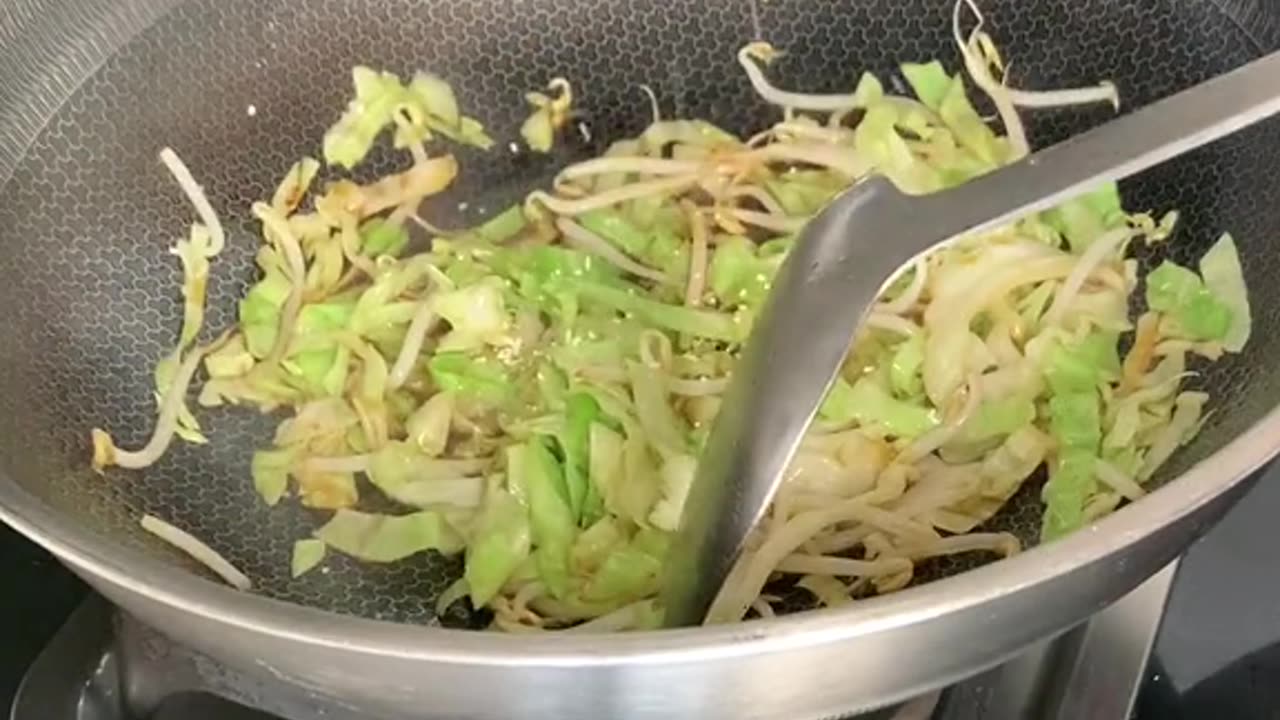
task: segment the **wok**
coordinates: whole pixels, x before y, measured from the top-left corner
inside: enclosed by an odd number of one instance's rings
[[[898,62],[938,57],[955,69],[948,1],[688,0],[438,0],[314,0],[305,3],[270,0],[10,0],[0,14],[0,262],[0,518],[48,548],[116,603],[163,632],[250,673],[295,683],[342,708],[330,717],[438,718],[821,718],[875,708],[977,672],[1095,612],[1178,555],[1240,496],[1248,477],[1280,450],[1280,376],[1269,368],[1280,344],[1274,237],[1280,232],[1280,121],[1270,121],[1122,184],[1130,209],[1181,209],[1183,226],[1165,252],[1183,262],[1198,257],[1223,228],[1235,233],[1253,295],[1255,333],[1245,353],[1216,364],[1195,382],[1211,390],[1215,411],[1197,440],[1174,458],[1158,491],[1064,540],[973,570],[939,565],[938,580],[854,605],[732,626],[605,636],[505,636],[457,629],[482,620],[460,613],[435,619],[433,598],[459,570],[455,562],[430,555],[378,568],[335,559],[329,572],[288,579],[288,545],[315,525],[306,512],[262,509],[248,479],[248,455],[273,422],[245,411],[208,413],[209,446],[179,445],[147,472],[93,475],[86,431],[96,424],[118,429],[122,445],[142,440],[151,427],[151,366],[170,346],[179,324],[178,273],[164,250],[190,223],[190,210],[154,159],[160,146],[174,146],[204,185],[228,228],[229,244],[211,290],[210,326],[226,326],[250,277],[257,230],[247,210],[296,157],[311,152],[346,100],[349,68],[358,63],[405,72],[428,68],[445,77],[498,138],[513,138],[525,111],[520,95],[559,74],[575,81],[588,130],[551,156],[462,153],[463,178],[441,216],[460,224],[511,202],[570,159],[599,153],[609,141],[641,131],[650,114],[639,84],[652,86],[666,115],[707,118],[737,132],[760,128],[769,116],[733,62],[736,48],[760,36],[791,53],[772,69],[779,84],[816,92],[847,89],[864,68],[890,78]],[[982,4],[1019,86],[1055,88],[1111,78],[1128,107],[1139,106],[1280,47],[1280,14],[1264,3],[1184,0],[990,0]],[[255,579],[257,593],[242,594],[214,582],[140,530],[137,517],[152,511],[201,537]],[[1111,111],[1092,108],[1029,113],[1031,137],[1040,146],[1097,123]],[[1032,487],[990,523],[1033,542],[1039,507]]]

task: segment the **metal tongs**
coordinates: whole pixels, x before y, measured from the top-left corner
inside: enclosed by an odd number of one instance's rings
[[[1053,206],[1107,182],[1124,178],[1280,112],[1280,53],[1273,53],[1238,69],[1133,112],[953,189],[924,196],[905,196],[884,178],[872,177],[845,192],[808,223],[783,267],[744,349],[698,467],[669,563],[662,599],[667,627],[701,624],[741,551],[748,535],[762,517],[821,402],[835,378],[857,330],[881,290],[901,267],[956,236],[983,231]]]

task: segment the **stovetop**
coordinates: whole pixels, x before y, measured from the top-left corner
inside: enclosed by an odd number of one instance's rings
[[[1280,567],[1272,560],[1280,537],[1280,469],[1273,469],[1259,481],[1224,521],[1185,555],[1175,572],[1171,567],[1092,622],[1054,642],[1041,644],[1005,666],[903,708],[876,714],[877,720],[974,720],[1099,718],[1121,720],[1136,690],[1133,720],[1190,720],[1213,716],[1231,720],[1280,719],[1280,602]],[[192,691],[207,687],[236,698],[260,692],[220,669],[209,670],[207,659],[173,648],[149,629],[117,613],[45,553],[0,524],[0,577],[6,578],[0,598],[0,716],[11,706],[23,677],[29,675],[11,720],[271,720],[269,716]],[[146,718],[122,714],[121,680],[128,682],[131,694],[149,697],[154,711]],[[1154,650],[1141,681],[1137,674],[1154,634]],[[155,647],[163,648],[164,661],[147,666]],[[1155,619],[1165,598],[1169,600],[1157,635]]]
[[[1199,720],[1206,717],[1227,720],[1280,720],[1280,607],[1280,564],[1276,560],[1280,542],[1280,463],[1274,464],[1219,525],[1188,551],[1181,563],[1150,665],[1150,676],[1137,703],[1138,720]]]
[[[0,586],[0,647],[0,717],[8,717],[3,709],[8,707],[28,667],[49,640],[88,593],[85,585],[41,549],[28,541],[0,522],[0,576],[4,579]]]

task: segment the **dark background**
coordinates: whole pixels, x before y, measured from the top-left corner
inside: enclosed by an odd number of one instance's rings
[[[87,591],[86,586],[43,551],[0,522],[0,717],[8,718],[9,704],[27,666]]]
[[[1140,720],[1280,720],[1280,468],[1272,467],[1215,529],[1189,551],[1181,566],[1156,645],[1149,679],[1140,696],[1137,715]]]

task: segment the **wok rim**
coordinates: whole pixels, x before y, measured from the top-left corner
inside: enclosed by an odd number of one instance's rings
[[[928,623],[1046,583],[1059,576],[1119,554],[1159,528],[1177,522],[1231,489],[1280,452],[1280,410],[1278,406],[1232,441],[1147,496],[1058,541],[952,576],[848,605],[729,625],[602,635],[545,634],[519,635],[415,625],[357,617],[242,592],[127,546],[108,541],[49,508],[6,475],[0,473],[0,519],[75,568],[175,611],[271,639],[383,658],[473,666],[524,666],[561,667],[695,663],[835,644]]]

